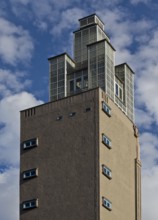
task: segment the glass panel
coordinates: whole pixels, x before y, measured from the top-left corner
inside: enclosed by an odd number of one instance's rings
[[[83,83],[83,88],[87,88],[88,86],[88,76],[84,76]]]
[[[76,79],[76,90],[77,90],[81,89],[81,85],[82,81],[81,78],[77,78],[79,79]]]
[[[72,79],[70,82],[70,92],[73,92],[74,90],[74,81]]]

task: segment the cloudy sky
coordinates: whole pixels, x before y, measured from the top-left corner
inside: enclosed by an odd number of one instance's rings
[[[93,13],[97,13],[101,18],[105,24],[105,30],[110,37],[112,44],[116,50],[116,64],[127,62],[135,72],[135,92],[136,122],[140,132],[141,156],[143,165],[142,170],[142,202],[143,220],[157,220],[158,212],[158,139],[158,97],[157,93],[158,81],[158,7],[158,2],[155,0],[68,0],[40,0],[36,1],[30,0],[1,0],[0,3],[0,141],[0,219],[5,220],[18,220],[18,202],[19,190],[18,186],[19,164],[19,111],[26,108],[43,103],[48,101],[48,57],[59,54],[66,51],[72,56],[72,31],[78,29],[78,19]]]

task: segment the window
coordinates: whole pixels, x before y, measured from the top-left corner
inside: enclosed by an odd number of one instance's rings
[[[70,92],[74,92],[74,81],[72,79],[70,82]]]
[[[86,112],[88,112],[92,110],[90,109],[92,108],[88,107],[86,108]]]
[[[28,209],[37,208],[38,206],[38,199],[34,199],[32,200],[31,200],[23,202],[22,207],[24,209]]]
[[[76,112],[71,112],[70,114],[69,112],[69,117],[71,117],[75,116]]]
[[[112,172],[111,171],[107,166],[103,165],[102,166],[102,172],[104,175],[110,179],[112,178]]]
[[[111,117],[111,108],[104,102],[102,102],[102,109],[107,115]]]
[[[112,144],[110,139],[104,134],[102,134],[102,141],[108,148],[112,148]]]
[[[81,78],[77,78],[76,81],[76,91],[80,90],[82,87],[82,79]]]
[[[118,97],[119,95],[119,93],[118,90],[119,92],[118,88],[118,84],[115,84],[116,94]]]
[[[116,80],[115,87],[115,95],[123,102],[124,101],[123,92],[123,84],[118,80]]]
[[[84,76],[83,79],[83,88],[88,88],[88,76]]]
[[[62,119],[62,116],[57,116],[56,120],[58,121]]]
[[[102,205],[106,208],[111,211],[112,209],[112,204],[109,200],[104,197],[102,197]]]
[[[29,170],[23,172],[23,179],[27,179],[32,178],[38,176],[38,169],[36,168]]]
[[[32,139],[25,141],[22,143],[23,149],[31,148],[34,147],[38,146],[38,140],[39,139],[36,138]]]

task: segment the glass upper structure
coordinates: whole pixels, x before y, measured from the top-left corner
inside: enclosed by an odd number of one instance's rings
[[[92,14],[92,15],[79,19],[80,26],[78,30],[73,32],[74,34],[74,57],[72,58],[66,53],[55,56],[49,58],[50,86],[49,95],[50,101],[54,101],[62,98],[76,94],[92,88],[99,87],[104,90],[108,97],[114,101],[123,112],[127,115],[130,120],[134,121],[134,73],[130,67],[126,63],[115,66],[115,48],[111,45],[110,40],[104,30],[104,24],[96,14]]]

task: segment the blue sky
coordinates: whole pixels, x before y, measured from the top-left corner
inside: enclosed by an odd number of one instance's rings
[[[127,62],[135,72],[135,92],[136,122],[140,132],[140,136],[142,167],[142,204],[143,220],[157,220],[158,212],[157,206],[158,202],[158,116],[158,100],[157,96],[158,74],[158,17],[157,12],[158,8],[158,4],[156,0],[131,0],[127,1],[123,0],[63,0],[59,1],[53,0],[1,0],[0,9],[0,141],[0,219],[5,220],[16,220],[19,218],[18,211],[18,204],[19,190],[18,186],[19,180],[19,135],[20,131],[19,118],[19,111],[23,109],[43,103],[48,101],[48,57],[59,54],[66,51],[72,56],[72,42],[73,36],[72,32],[78,28],[78,19],[96,12],[105,24],[105,31],[110,36],[111,42],[116,50],[116,64]]]

